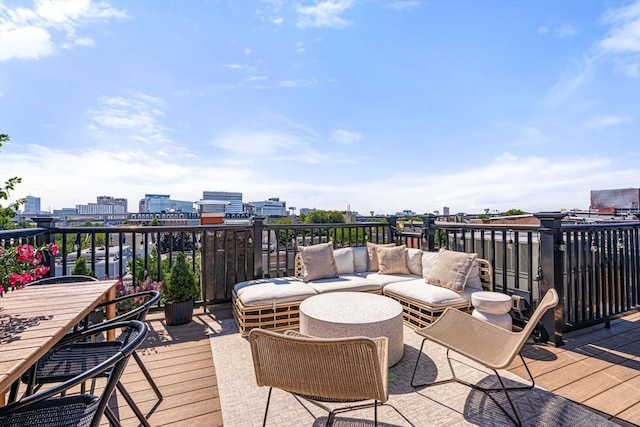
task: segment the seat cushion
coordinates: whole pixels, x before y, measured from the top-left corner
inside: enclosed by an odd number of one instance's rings
[[[234,290],[238,299],[246,306],[254,306],[269,305],[287,302],[303,301],[305,298],[318,294],[315,290],[299,279],[292,277],[285,277],[283,278],[277,278],[253,280],[238,283],[234,286]]]
[[[384,290],[400,296],[404,298],[435,307],[440,306],[445,306],[454,303],[459,303],[464,301],[469,302],[473,293],[482,291],[472,288],[467,288],[460,294],[450,289],[425,283],[423,278],[391,283],[384,286]]]
[[[338,278],[320,279],[308,282],[306,284],[319,294],[329,292],[352,291],[381,291],[382,285],[373,281],[369,280],[358,275],[341,275]]]
[[[382,274],[375,272],[365,272],[361,273],[358,273],[358,276],[365,278],[371,282],[379,284],[380,286],[384,286],[390,283],[397,282],[413,280],[419,277],[419,276],[408,274]],[[424,278],[423,281],[424,284]]]

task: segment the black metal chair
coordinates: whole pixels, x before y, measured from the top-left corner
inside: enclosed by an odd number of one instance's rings
[[[44,384],[65,381],[74,376],[87,364],[116,353],[121,349],[122,341],[119,336],[115,341],[91,341],[72,347],[56,346],[41,358],[38,362],[22,379],[27,385],[26,395],[29,395],[36,391]],[[121,303],[127,300],[142,298],[146,299],[140,306],[129,311],[118,315],[114,318],[97,324],[90,322],[88,318],[84,321],[85,326],[80,333],[89,333],[96,328],[102,328],[106,325],[132,320],[144,322],[149,309],[160,301],[161,295],[158,291],[144,291],[138,293],[121,296],[113,300],[107,301],[97,306],[95,310],[101,310],[110,305]],[[143,425],[149,426],[148,421],[122,383],[119,380],[115,386]],[[137,353],[133,352],[133,357],[158,398],[158,404],[163,398],[161,392]],[[62,345],[76,334],[71,333],[61,341]],[[84,365],[74,364],[76,360],[82,361]]]
[[[66,336],[57,347],[58,353],[65,353],[75,348],[84,346],[88,338],[112,330],[122,330],[120,346],[117,351],[100,357],[95,364],[87,366],[77,359],[66,360],[65,364],[70,368],[69,372],[77,373],[60,384],[41,392],[26,397],[21,400],[0,408],[0,427],[11,426],[32,427],[83,426],[98,427],[104,414],[112,425],[120,425],[108,406],[108,402],[120,379],[129,358],[143,341],[148,333],[148,328],[145,323],[135,320],[126,322],[107,323]],[[76,394],[59,397],[57,396],[89,380],[107,374],[106,383],[100,395],[88,394]]]

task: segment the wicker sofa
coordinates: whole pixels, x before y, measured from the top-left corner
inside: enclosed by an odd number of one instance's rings
[[[475,292],[486,290],[493,290],[492,268],[488,261],[474,257],[473,265],[466,277],[463,290],[459,292],[434,284],[427,283],[426,279],[436,263],[439,255],[437,252],[429,252],[403,247],[406,257],[406,269],[402,274],[384,272],[381,266],[371,266],[370,247],[356,247],[344,248],[333,251],[338,271],[337,277],[323,278],[304,281],[305,271],[300,252],[295,256],[295,276],[244,281],[236,284],[232,294],[233,315],[238,324],[241,335],[245,336],[254,328],[277,330],[297,329],[299,325],[299,306],[304,299],[325,292],[341,292],[348,291],[367,292],[384,295],[396,300],[402,305],[404,323],[414,328],[421,328],[435,320],[448,306],[467,311],[471,311],[471,295]]]

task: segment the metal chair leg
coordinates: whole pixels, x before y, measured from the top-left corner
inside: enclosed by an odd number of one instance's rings
[[[163,396],[158,387],[140,358],[140,357],[135,351],[132,355],[135,360],[140,368],[143,374],[151,386],[159,400],[163,400]]]
[[[263,427],[265,427],[268,413],[269,406],[273,387],[270,387],[269,389],[267,401],[264,416],[263,423]]]

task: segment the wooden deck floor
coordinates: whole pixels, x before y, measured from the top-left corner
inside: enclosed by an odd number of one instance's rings
[[[608,330],[602,325],[566,335],[566,345],[559,348],[541,345],[528,346],[525,353],[526,359],[539,386],[598,411],[622,425],[640,425],[640,312],[614,321]],[[166,328],[162,313],[150,314],[149,321],[151,332],[139,354],[164,394],[164,399],[158,404],[151,389],[134,362],[130,362],[122,381],[145,413],[152,412],[148,419],[152,426],[223,426],[222,415],[210,345],[208,336],[211,332],[206,324],[212,318],[225,319],[231,317],[230,306],[218,306],[211,314],[199,308],[192,323],[182,326]],[[136,426],[137,422],[131,411],[116,392],[115,402],[124,426]],[[526,378],[522,364],[514,362],[509,370]]]

